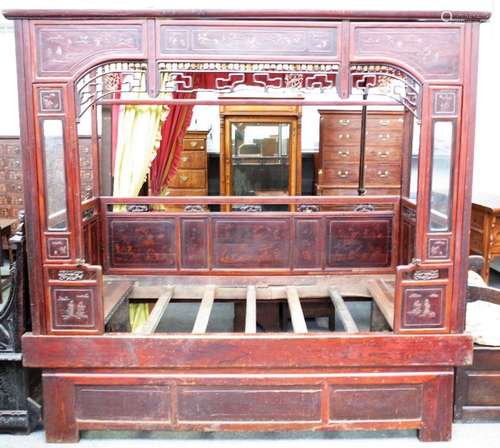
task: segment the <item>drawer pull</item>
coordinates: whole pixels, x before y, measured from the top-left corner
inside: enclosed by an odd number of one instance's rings
[[[384,133],[386,134],[379,134],[379,140],[386,141],[388,141],[390,138],[390,134],[388,133]]]
[[[350,134],[339,134],[339,139],[350,139],[351,135],[350,137]]]
[[[387,158],[389,156],[390,152],[388,151],[379,151],[378,150],[377,155],[382,158]]]
[[[344,178],[346,178],[348,176],[349,172],[348,170],[339,170],[337,173],[339,177]]]
[[[377,175],[381,178],[383,178],[388,177],[389,173],[389,171],[385,170],[384,171],[380,170],[378,172],[377,170]]]
[[[186,182],[188,180],[188,176],[184,175],[182,175],[181,174],[180,179],[182,182]]]
[[[350,151],[348,150],[339,150],[338,153],[341,157],[348,157],[346,156],[350,155]]]
[[[191,141],[190,143],[191,147],[195,148],[197,146],[197,142],[195,141]]]
[[[388,126],[390,124],[390,120],[386,119],[382,119],[378,121],[381,126]]]
[[[352,122],[348,119],[340,119],[339,121],[340,125],[345,126],[347,126]]]
[[[181,156],[181,160],[184,164],[185,163],[189,161],[189,157],[187,156],[183,156],[182,158]]]

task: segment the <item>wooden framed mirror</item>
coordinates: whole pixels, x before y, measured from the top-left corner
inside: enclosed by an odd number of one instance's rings
[[[243,99],[240,105],[220,105],[221,133],[220,181],[220,191],[223,196],[260,196],[301,195],[301,156],[300,131],[301,107],[296,105],[284,106],[246,105]],[[233,206],[233,210],[238,210],[238,206]]]

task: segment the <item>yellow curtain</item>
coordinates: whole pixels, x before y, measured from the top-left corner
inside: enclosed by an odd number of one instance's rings
[[[161,127],[168,114],[168,107],[155,105],[125,105],[120,108],[118,123],[118,134],[114,168],[113,197],[133,197],[138,195],[148,173],[151,163],[155,156],[161,140]],[[130,304],[130,318],[132,331],[137,332],[147,319],[149,314],[148,304]],[[122,99],[140,99],[149,98],[146,93],[130,92],[122,95]],[[144,90],[145,79],[143,75],[141,82],[142,86],[140,90]],[[113,209],[117,211],[123,210],[123,206],[118,206]]]

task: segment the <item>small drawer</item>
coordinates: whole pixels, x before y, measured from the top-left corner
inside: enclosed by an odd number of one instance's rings
[[[201,189],[206,186],[206,180],[205,171],[201,170],[179,169],[172,180],[169,182],[168,186],[171,188],[178,188]]]
[[[205,189],[196,189],[178,188],[174,188],[168,187],[163,194],[166,196],[207,196],[207,190]]]
[[[475,229],[471,229],[470,238],[470,250],[476,253],[481,253],[482,255],[483,249],[483,233]]]
[[[368,146],[366,149],[366,161],[383,162],[395,162],[400,163],[401,159],[401,147],[386,147]]]
[[[402,133],[400,132],[389,130],[381,130],[375,129],[371,130],[368,128],[366,141],[367,145],[402,145]]]
[[[381,187],[394,186],[399,186],[401,181],[401,172],[399,164],[369,163],[366,166],[365,177],[367,186],[374,187],[383,186]]]
[[[357,188],[338,188],[324,187],[318,186],[318,195],[346,196],[357,196],[358,192]],[[400,196],[400,188],[368,188],[366,191],[366,195],[391,195]]]
[[[183,142],[183,148],[187,150],[204,150],[206,145],[205,144],[205,140],[203,139],[197,139],[185,138]]]
[[[16,159],[7,159],[6,168],[10,169],[11,170],[18,170],[22,169],[22,165],[20,160]],[[1,166],[0,164],[0,168],[2,168]]]
[[[367,129],[374,130],[403,130],[404,121],[403,117],[389,116],[379,115],[377,116],[368,116],[367,121]]]
[[[22,194],[23,192],[23,184],[16,181],[11,181],[6,184],[6,191],[12,193],[18,193]]]
[[[321,117],[321,125],[324,129],[335,130],[360,129],[361,125],[361,119],[360,115],[351,115],[347,114],[345,115],[326,115]]]
[[[359,166],[356,164],[342,164],[326,163],[323,170],[323,174],[322,179],[323,183],[337,185],[353,185],[357,184],[358,180]]]
[[[321,136],[321,145],[359,145],[360,141],[360,130],[351,130],[348,129],[344,130],[334,130],[323,132]]]
[[[7,180],[10,181],[15,182],[22,183],[23,178],[22,173],[22,171],[18,170],[10,170],[5,173],[6,177]]]
[[[181,153],[179,160],[179,168],[203,169],[206,168],[206,153],[201,151],[188,151],[186,150]]]
[[[471,217],[471,227],[474,228],[483,229],[484,219],[484,213],[480,210],[474,209],[474,207],[472,208]]]
[[[358,162],[360,153],[359,146],[340,146],[342,145],[334,146],[329,146],[325,145],[322,149],[323,155],[323,161],[326,162],[334,161],[337,162]]]

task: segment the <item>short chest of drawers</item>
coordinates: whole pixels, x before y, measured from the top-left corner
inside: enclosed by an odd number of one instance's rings
[[[320,141],[317,178],[317,195],[356,195],[358,191],[360,158],[361,126],[361,111],[354,111],[320,110]],[[399,195],[401,186],[401,173],[403,146],[404,124],[404,113],[397,111],[370,111],[367,116],[365,156],[365,185],[367,194],[390,194]]]
[[[176,173],[168,183],[166,194],[172,196],[204,196],[208,195],[207,160],[207,152],[206,147],[207,131],[187,131],[183,141],[183,147]]]

